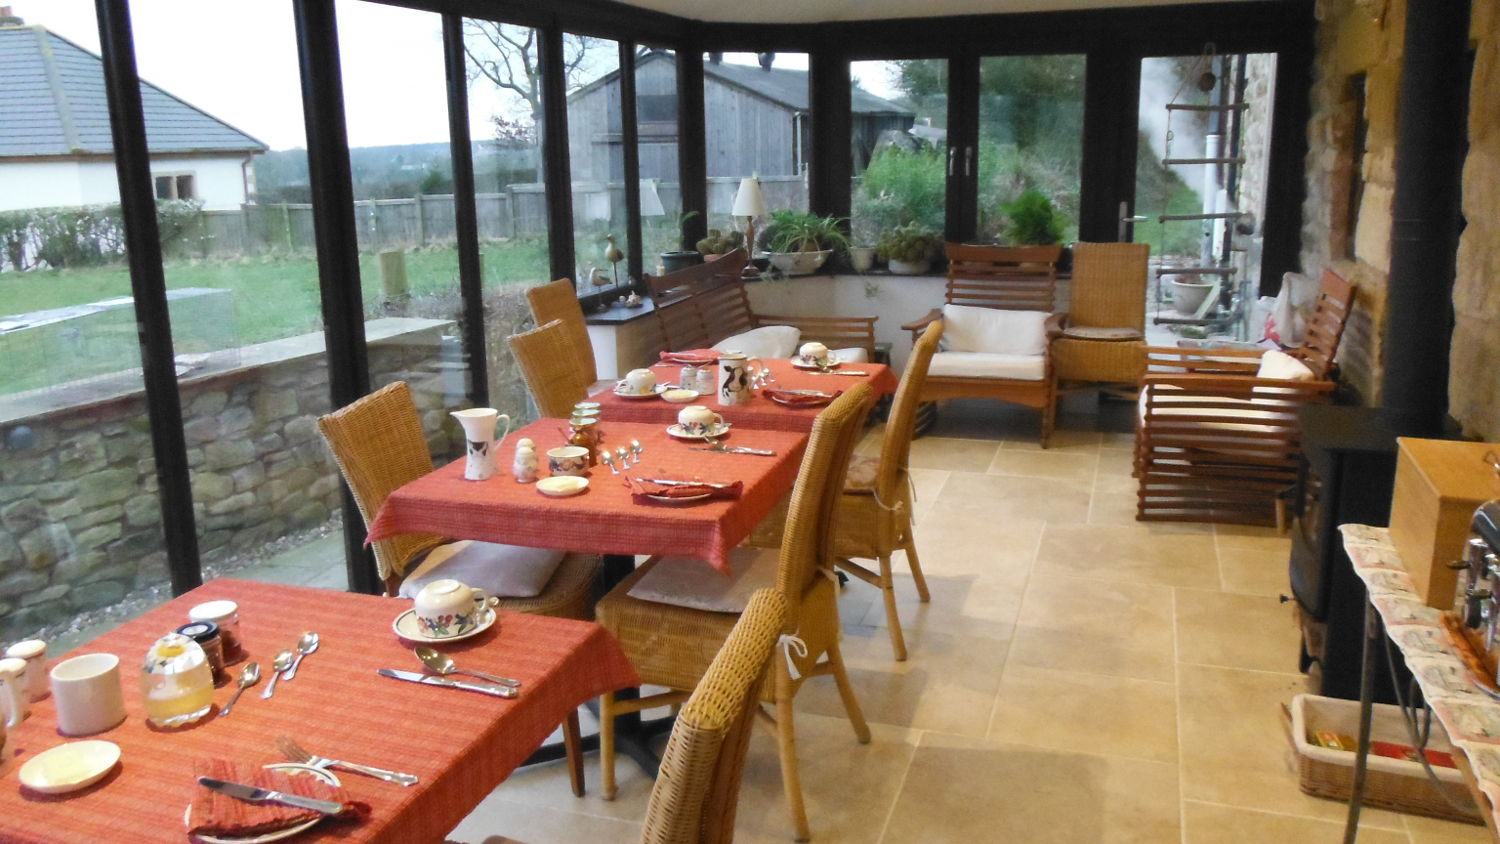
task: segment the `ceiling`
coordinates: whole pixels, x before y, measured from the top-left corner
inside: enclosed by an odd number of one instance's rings
[[[1174,5],[1204,0],[924,0],[920,4],[907,0],[753,0],[623,0],[626,4],[692,19],[721,22],[766,23],[808,23],[832,21],[852,21],[876,19],[1029,12]],[[1230,2],[1230,0],[1209,0],[1209,2]]]

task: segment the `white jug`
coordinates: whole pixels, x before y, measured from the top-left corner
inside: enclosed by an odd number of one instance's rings
[[[727,351],[720,355],[718,362],[717,398],[719,406],[725,407],[747,404],[753,397],[750,363],[759,363],[758,359],[749,359],[741,352]]]
[[[510,430],[510,417],[492,408],[473,408],[450,413],[464,429],[467,446],[464,479],[477,481],[489,479],[496,474],[494,453]],[[505,430],[497,439],[494,434],[501,419],[505,420]]]

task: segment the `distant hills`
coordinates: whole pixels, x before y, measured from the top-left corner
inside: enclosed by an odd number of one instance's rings
[[[421,194],[444,194],[453,192],[450,146],[447,142],[350,148],[355,199],[409,198]],[[303,203],[311,201],[306,150],[300,148],[266,152],[253,160],[257,200],[262,203],[290,202]],[[538,149],[498,149],[491,140],[472,143],[477,185],[481,192],[497,190],[498,186],[515,182],[537,182]]]

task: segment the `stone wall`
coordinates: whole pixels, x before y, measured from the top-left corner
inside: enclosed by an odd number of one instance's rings
[[[0,479],[0,640],[121,600],[130,591],[168,581],[156,477],[139,374],[121,378],[131,389],[77,386],[30,396],[0,398],[0,434],[4,434]],[[339,476],[316,429],[315,419],[329,409],[327,371],[321,336],[316,334],[242,348],[238,367],[179,380],[201,558],[209,563],[255,550],[280,537],[328,522],[340,508]],[[411,383],[435,456],[451,456],[455,438],[445,412],[463,397],[450,395],[455,382],[446,375],[440,351],[451,321],[383,318],[367,325],[372,380],[381,383],[403,378]]]

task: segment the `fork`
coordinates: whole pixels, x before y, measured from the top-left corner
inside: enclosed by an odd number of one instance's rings
[[[338,768],[362,774],[405,786],[411,786],[417,784],[419,780],[416,776],[324,757],[313,754],[304,749],[289,736],[283,734],[278,736],[276,740],[277,747],[289,760],[321,768]]]

